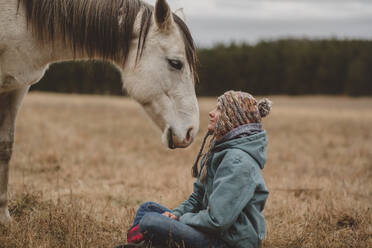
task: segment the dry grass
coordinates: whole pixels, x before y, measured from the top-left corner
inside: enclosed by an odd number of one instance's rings
[[[207,111],[213,107],[216,99],[200,99],[202,131],[193,146],[185,150],[168,151],[160,143],[160,132],[155,129],[138,105],[129,99],[92,96],[73,96],[50,94],[32,93],[27,98],[18,118],[15,150],[11,164],[10,191],[10,208],[14,221],[10,227],[0,227],[0,247],[109,247],[125,241],[126,231],[139,204],[145,201],[155,201],[173,208],[191,193],[193,179],[190,175],[190,168],[200,144],[207,122]],[[269,136],[268,162],[264,171],[264,176],[271,193],[264,213],[267,220],[267,237],[262,247],[372,247],[372,103],[372,99],[361,99],[314,97],[291,98],[287,97],[274,97],[274,106],[272,114],[264,123]]]

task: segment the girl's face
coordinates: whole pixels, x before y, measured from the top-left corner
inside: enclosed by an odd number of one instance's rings
[[[213,110],[209,112],[209,119],[208,130],[211,134],[212,133],[215,131],[217,122],[221,113],[219,109],[218,110],[217,105]]]

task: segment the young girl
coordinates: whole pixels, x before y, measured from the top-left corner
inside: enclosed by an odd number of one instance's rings
[[[156,203],[150,202],[145,203],[139,208],[133,224],[128,233],[128,244],[121,247],[151,247],[169,247],[167,246],[202,248],[212,247],[245,248],[258,247],[264,238],[265,232],[265,220],[262,214],[268,193],[261,171],[266,161],[267,136],[261,125],[261,119],[269,114],[271,107],[271,103],[267,98],[257,102],[250,94],[243,92],[228,91],[218,98],[217,106],[209,114],[208,132],[204,139],[203,143],[192,170],[193,177],[198,177],[194,184],[194,190],[188,199],[173,210],[168,209]],[[198,163],[208,136],[212,136],[208,150],[202,158],[200,171],[198,167]]]

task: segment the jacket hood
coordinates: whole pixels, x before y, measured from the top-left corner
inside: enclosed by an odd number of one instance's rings
[[[213,151],[220,151],[226,149],[239,149],[245,152],[255,159],[259,165],[262,170],[266,162],[267,156],[266,151],[267,153],[267,138],[266,131],[262,130],[264,131],[259,132],[259,133],[239,138],[228,140],[218,144],[213,148]]]

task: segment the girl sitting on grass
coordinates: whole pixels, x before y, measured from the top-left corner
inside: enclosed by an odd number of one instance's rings
[[[222,247],[235,248],[250,248],[259,247],[265,235],[265,220],[262,214],[268,193],[261,171],[265,166],[267,139],[266,133],[262,128],[261,119],[269,114],[271,107],[271,101],[264,99],[258,102],[250,94],[243,92],[228,91],[218,98],[217,106],[209,114],[208,132],[203,141],[202,146],[192,169],[192,175],[197,178],[194,184],[194,190],[188,199],[172,210],[153,202],[144,203],[138,210],[133,225],[128,232],[128,244],[120,247],[169,247],[218,248]],[[202,152],[208,136],[212,136],[207,152],[202,157]],[[201,157],[201,165],[199,171],[198,164]]]

